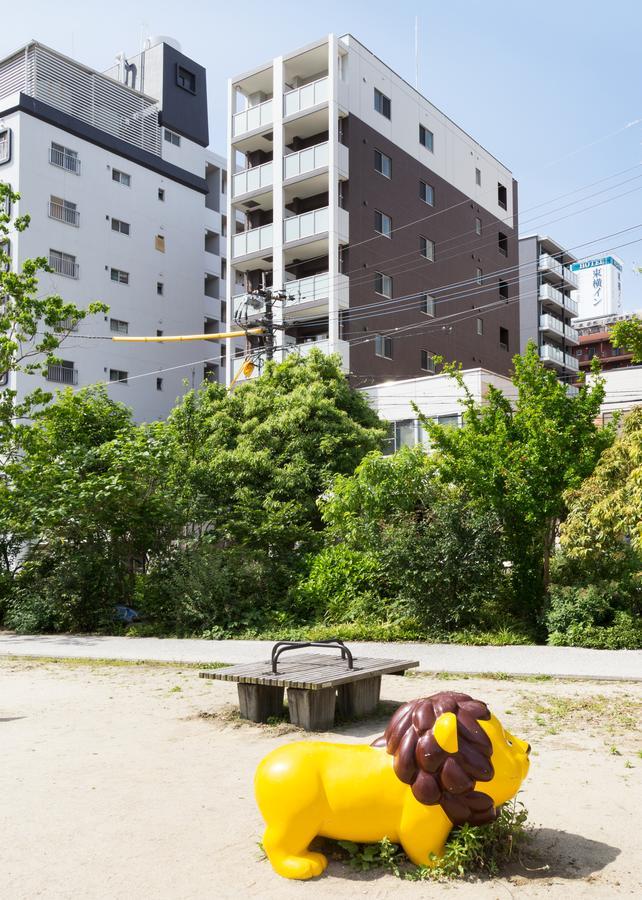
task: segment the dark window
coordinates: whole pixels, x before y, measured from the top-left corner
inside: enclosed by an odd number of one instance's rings
[[[501,280],[499,282],[499,293],[500,299],[508,300],[509,296],[508,282]]]
[[[157,282],[156,288],[157,294],[157,295],[162,296],[164,292],[164,284],[161,282]]]
[[[112,382],[127,383],[128,377],[127,371],[110,369],[109,374],[109,381]]]
[[[422,145],[433,153],[434,147],[434,136],[432,132],[424,126],[420,124],[419,127],[419,140]]]
[[[483,272],[481,268],[477,266],[476,271],[476,281],[478,285],[482,285],[483,281]]]
[[[428,350],[422,349],[421,352],[421,369],[431,373],[435,373],[435,365],[434,354]]]
[[[163,188],[159,188],[158,191],[158,198],[161,202],[165,200],[165,191]]]
[[[177,65],[176,80],[177,85],[190,93],[195,94],[196,92],[196,75],[181,65]]]
[[[376,88],[374,90],[374,109],[388,119],[391,119],[391,102],[389,98]]]
[[[8,163],[11,159],[11,131],[8,127],[0,130],[0,164]]]
[[[476,331],[477,335],[483,335],[484,331],[483,326],[483,319],[478,317],[476,319]]]
[[[426,315],[433,317],[435,316],[435,299],[430,295],[426,293],[426,294],[421,295],[420,304],[420,311]]]
[[[507,190],[505,186],[498,182],[498,205],[505,210],[507,210]]]
[[[111,268],[110,275],[112,283],[113,282],[124,284],[129,284],[129,273],[115,268]]]
[[[422,256],[431,261],[434,261],[435,257],[435,243],[430,239],[420,236],[419,240],[420,248],[420,252]]]
[[[476,184],[477,186],[481,186],[481,171],[479,168],[475,168],[475,178]]]
[[[128,322],[122,320],[111,318],[110,321],[110,331],[123,334],[128,334]]]
[[[391,158],[379,150],[375,149],[374,152],[374,162],[375,170],[389,179],[391,178],[392,162]]]
[[[480,218],[476,216],[475,221],[475,231],[477,235],[481,235],[482,233],[482,223]]]
[[[392,359],[393,354],[392,349],[392,338],[377,334],[375,342],[375,352],[377,356],[388,359]]]
[[[431,206],[434,206],[434,188],[430,185],[420,180],[420,198],[426,203]]]
[[[116,169],[112,169],[112,180],[129,187],[131,184],[131,176],[128,174]]]
[[[130,235],[130,224],[121,220],[112,217],[111,222],[111,230],[128,236]]]
[[[499,331],[499,341],[500,349],[507,351],[509,350],[509,333],[508,329],[500,326]]]
[[[162,391],[163,389],[163,378],[161,377],[157,377],[156,380],[156,387],[157,391]]]
[[[181,140],[180,136],[174,132],[166,128],[164,130],[164,140],[175,146],[180,146]]]
[[[374,227],[377,232],[389,238],[392,236],[392,221],[391,217],[381,211],[375,210],[374,219]]]
[[[502,255],[507,256],[508,254],[508,238],[504,233],[500,232],[498,234],[498,250]]]
[[[380,294],[391,299],[393,291],[393,282],[391,276],[376,272],[375,275],[375,291]]]

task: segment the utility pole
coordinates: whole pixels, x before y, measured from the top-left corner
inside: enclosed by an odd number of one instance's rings
[[[271,289],[268,289],[263,292],[265,303],[265,315],[264,319],[266,358],[268,360],[272,360],[274,355],[274,329],[273,306],[273,297]]]

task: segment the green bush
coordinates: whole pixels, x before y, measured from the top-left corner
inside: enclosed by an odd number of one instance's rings
[[[548,644],[608,649],[634,649],[642,647],[642,583],[631,578],[619,581],[600,581],[583,586],[553,585],[550,590],[550,600],[546,623],[549,634]]]
[[[376,619],[387,618],[382,597],[383,570],[380,559],[373,552],[353,550],[342,544],[325,548],[313,558],[309,574],[299,585],[294,593],[300,606],[308,610],[314,619],[321,620],[326,624],[355,623]]]

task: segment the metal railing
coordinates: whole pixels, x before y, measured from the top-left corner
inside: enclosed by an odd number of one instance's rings
[[[324,142],[288,155],[284,157],[284,179],[288,179],[294,177],[313,171],[316,169],[328,166],[329,150],[329,146],[328,142]]]
[[[271,161],[252,168],[245,169],[233,175],[233,196],[236,197],[263,188],[271,186],[273,182],[273,165]]]
[[[540,270],[548,270],[556,274],[559,278],[564,280],[574,288],[578,288],[578,279],[576,274],[569,267],[564,265],[549,254],[542,254],[539,258],[539,262],[538,266]]]
[[[320,79],[285,93],[284,96],[284,116],[289,116],[327,101],[328,97],[328,76],[325,76]]]
[[[329,225],[329,208],[325,207],[285,219],[284,224],[284,241],[289,242],[299,240],[319,234],[328,231]]]
[[[77,227],[79,226],[79,213],[76,209],[64,204],[49,200],[48,203],[48,216],[70,225]]]
[[[552,316],[544,313],[540,318],[540,328],[553,331],[560,335],[564,335],[564,324],[562,320],[559,320]]]
[[[49,260],[49,264],[55,273],[68,277],[76,279],[79,277],[79,264],[74,260],[61,257],[50,254]]]
[[[70,317],[57,321],[55,328],[55,332],[63,332],[78,331],[78,321]]]
[[[58,383],[70,385],[77,385],[78,381],[78,370],[71,366],[57,365],[50,364],[48,367],[46,376],[47,380]]]
[[[233,254],[235,258],[272,247],[273,241],[273,228],[272,223],[243,232],[241,232],[233,236]]]
[[[579,343],[579,333],[576,329],[569,325],[565,323],[564,329],[564,333],[566,338],[570,341],[575,343]]]
[[[273,120],[273,102],[271,98],[262,103],[248,107],[240,112],[234,114],[232,121],[232,131],[234,138],[239,135],[271,124]]]
[[[53,147],[49,147],[49,162],[53,165],[79,175],[81,170],[81,162],[78,157]]]
[[[310,301],[324,300],[328,299],[330,290],[330,280],[329,273],[325,272],[294,281],[287,282],[285,286],[286,299],[285,302],[286,307]]]

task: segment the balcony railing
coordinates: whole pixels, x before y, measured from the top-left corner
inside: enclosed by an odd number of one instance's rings
[[[565,295],[559,290],[548,284],[541,284],[539,290],[539,297],[541,301],[549,301],[571,313],[572,317],[576,317],[578,312],[578,306],[577,302],[567,295]]]
[[[349,371],[349,341],[337,340],[332,348],[330,340],[325,339],[323,340],[313,340],[303,343],[288,345],[285,349],[287,354],[297,353],[302,356],[306,356],[314,349],[318,350],[325,354],[338,353],[341,357],[343,371]]]
[[[48,381],[70,385],[77,385],[78,381],[78,370],[71,366],[57,365],[50,364],[48,367],[46,376]]]
[[[73,260],[50,255],[49,260],[49,264],[55,273],[71,278],[77,279],[79,276],[79,264]]]
[[[233,177],[233,195],[235,198],[241,195],[261,189],[270,187],[273,182],[273,165],[271,161],[258,166],[249,168],[237,173]]]
[[[55,330],[57,332],[69,332],[78,330],[78,320],[71,318],[67,318],[60,320],[56,323]]]
[[[235,258],[271,248],[273,244],[273,228],[272,224],[262,226],[240,233],[233,236],[233,254]]]
[[[330,277],[328,271],[294,281],[287,282],[285,288],[286,296],[285,307],[299,304],[305,302],[327,300],[329,296],[330,288]]]
[[[315,210],[296,216],[289,218],[284,221],[284,242],[290,242],[300,240],[328,231],[329,225],[329,211],[328,206],[320,209]]]
[[[233,116],[232,128],[234,137],[247,132],[270,125],[273,120],[273,102],[271,98],[262,103],[249,107]]]
[[[327,141],[288,155],[284,159],[284,179],[296,177],[323,167],[328,167],[329,145]]]
[[[571,326],[565,323],[564,329],[564,333],[567,340],[573,343],[579,344],[579,334],[577,330]]]
[[[544,330],[551,330],[563,337],[564,334],[564,325],[563,321],[559,320],[552,316],[547,314],[540,315],[540,328]]]
[[[579,370],[579,362],[575,357],[550,344],[543,344],[540,348],[540,359],[545,362],[550,362],[556,365],[567,368],[575,372]]]
[[[545,271],[550,271],[565,281],[574,288],[578,288],[578,279],[576,274],[568,267],[564,265],[549,254],[542,254],[539,258],[539,269]]]
[[[75,209],[60,203],[53,201],[48,201],[48,216],[70,225],[77,227],[79,226],[79,212]]]
[[[315,81],[295,89],[284,94],[284,116],[289,116],[327,101],[328,97],[328,76],[324,77]]]
[[[81,170],[81,162],[79,158],[56,148],[49,147],[49,162],[53,165],[79,175]]]

